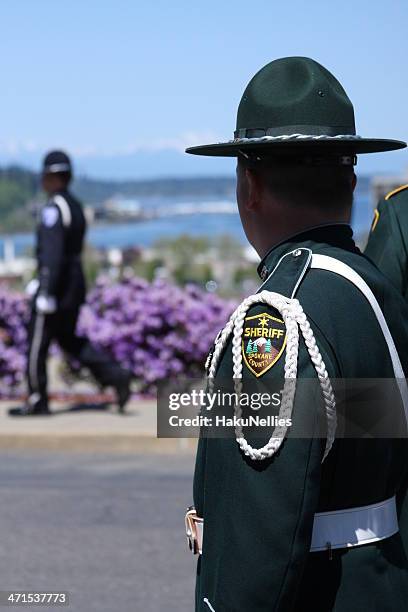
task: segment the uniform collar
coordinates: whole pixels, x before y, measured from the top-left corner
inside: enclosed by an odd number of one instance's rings
[[[292,236],[272,247],[263,258],[257,268],[258,274],[262,280],[266,279],[284,253],[288,251],[287,247],[302,246],[312,247],[310,243],[328,245],[352,252],[360,252],[353,239],[353,231],[349,224],[343,223],[327,224],[314,227]]]

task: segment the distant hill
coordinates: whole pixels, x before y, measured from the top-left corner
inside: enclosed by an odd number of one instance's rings
[[[73,189],[77,195],[89,204],[99,203],[119,193],[123,196],[139,198],[160,197],[168,198],[201,197],[211,197],[230,198],[234,196],[235,190],[235,180],[231,177],[208,177],[155,179],[131,181],[110,181],[93,179],[85,177],[78,177],[73,184]]]
[[[114,196],[120,194],[125,197],[138,199],[151,197],[160,198],[208,198],[233,199],[235,195],[235,177],[219,177],[176,178],[140,180],[101,180],[78,176],[73,183],[73,190],[77,196],[89,205],[97,205]],[[17,166],[10,166],[5,168],[0,168],[0,232],[10,232],[30,230],[34,224],[32,209],[34,202],[44,199],[40,186],[40,178],[37,173]],[[367,191],[369,187],[370,176],[359,176],[358,191]]]
[[[230,177],[219,177],[177,178],[130,181],[101,180],[78,176],[72,186],[74,193],[85,203],[92,206],[99,204],[112,197],[119,194],[124,197],[140,199],[152,197],[175,198],[183,199],[190,197],[230,199],[234,197],[235,189],[234,179]],[[15,166],[0,169],[0,232],[11,232],[28,230],[32,229],[34,222],[32,212],[35,203],[44,199],[40,186],[40,177],[36,172]]]
[[[17,231],[31,228],[33,223],[32,216],[29,211],[29,204],[39,192],[39,178],[35,173],[16,166],[12,166],[5,168],[0,168],[0,231]]]

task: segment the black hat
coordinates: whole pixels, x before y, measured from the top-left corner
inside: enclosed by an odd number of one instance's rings
[[[356,135],[353,106],[342,86],[332,74],[316,61],[305,57],[288,57],[273,61],[261,69],[251,80],[246,88],[239,104],[236,128],[233,140],[227,142],[190,147],[185,152],[193,154],[211,156],[235,156],[252,152],[261,155],[292,155],[296,154],[337,155],[352,155],[400,149],[406,146],[405,142],[397,140],[366,138]]]
[[[55,150],[48,153],[45,157],[43,163],[43,173],[45,174],[67,172],[72,173],[72,167],[70,159],[68,155],[62,151]]]

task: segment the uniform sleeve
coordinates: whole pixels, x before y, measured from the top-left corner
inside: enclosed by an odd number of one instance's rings
[[[301,339],[299,348],[298,377],[308,381],[296,393],[292,416],[293,424],[279,451],[272,458],[256,462],[242,454],[235,439],[210,439],[200,443],[199,461],[205,459],[205,475],[201,484],[200,503],[204,518],[203,553],[199,561],[196,594],[196,611],[205,612],[212,608],[218,612],[289,612],[295,609],[298,588],[309,552],[314,517],[318,504],[320,490],[321,464],[325,443],[322,439],[322,418],[325,418],[323,403],[315,372],[305,345]],[[275,364],[257,378],[245,364],[243,376],[252,389],[263,391],[274,389],[283,378],[285,348]],[[314,334],[330,376],[336,375],[334,358],[319,331],[315,327]],[[257,305],[250,313],[270,314],[276,317],[276,312]],[[253,446],[262,446],[271,434],[270,430],[265,439],[254,440]],[[262,343],[264,354],[268,353],[269,344]],[[197,466],[196,475],[202,475],[202,466]],[[243,351],[247,351],[247,343],[243,342]],[[256,387],[251,386],[256,379]]]
[[[58,288],[61,281],[61,270],[63,262],[65,233],[60,211],[58,207],[50,202],[42,211],[38,232],[38,260],[40,287],[39,292],[46,295],[52,296],[56,296],[58,292]]]
[[[382,200],[379,204],[375,214],[365,253],[377,266],[380,270],[391,282],[401,294],[405,295],[407,291],[408,263],[406,247],[397,214],[392,199],[387,201]]]

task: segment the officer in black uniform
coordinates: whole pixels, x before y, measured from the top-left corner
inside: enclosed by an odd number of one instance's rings
[[[46,363],[49,346],[53,339],[57,340],[63,350],[89,369],[102,386],[112,386],[116,391],[119,410],[122,412],[130,394],[130,386],[131,374],[112,361],[110,357],[100,350],[96,350],[85,337],[76,336],[76,327],[80,308],[85,300],[86,289],[81,257],[86,229],[86,222],[81,203],[72,195],[68,189],[72,176],[72,169],[69,157],[63,151],[52,151],[44,158],[42,181],[43,187],[49,198],[47,204],[43,207],[37,233],[38,286],[33,297],[31,317],[29,325],[29,344],[27,364],[28,398],[26,405],[10,412],[15,416],[50,415],[48,403]]]

